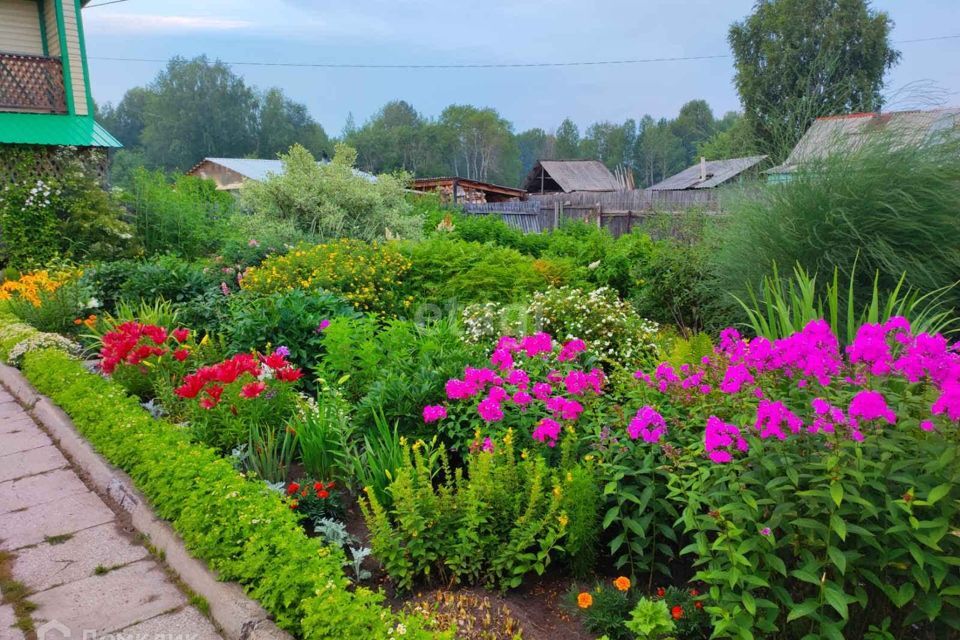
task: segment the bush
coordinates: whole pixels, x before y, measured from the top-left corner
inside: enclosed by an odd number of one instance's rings
[[[234,198],[229,193],[218,191],[214,182],[191,176],[178,176],[171,185],[163,171],[151,172],[140,168],[134,173],[130,190],[124,194],[124,201],[134,214],[137,235],[144,250],[149,255],[167,253],[173,253],[190,260],[205,256],[216,245],[218,222],[234,208]]]
[[[410,306],[410,300],[404,298],[400,287],[410,268],[410,263],[398,250],[394,243],[365,242],[357,240],[343,239],[318,245],[302,245],[282,256],[271,256],[258,267],[252,267],[244,273],[241,284],[244,290],[264,294],[300,289],[307,290],[325,290],[339,295],[360,311],[389,315],[398,313]]]
[[[490,441],[484,450],[477,450],[468,457],[465,473],[452,474],[444,456],[437,467],[422,452],[422,441],[405,450],[402,464],[388,487],[394,504],[385,509],[371,490],[360,504],[371,532],[371,547],[400,589],[410,589],[418,578],[474,584],[497,585],[504,589],[518,587],[527,573],[542,574],[560,549],[569,521],[569,515],[562,510],[562,498],[567,489],[562,471],[554,474],[539,456],[521,457],[514,449],[509,431],[502,441]],[[445,477],[435,488],[434,477],[442,471]]]
[[[455,209],[437,207],[428,207],[425,217],[425,230],[428,234],[432,233],[483,244],[490,243],[503,247],[511,248],[530,256],[539,257],[547,245],[547,234],[528,234],[504,222],[498,214],[480,215],[460,213]],[[425,196],[420,200],[427,201],[435,196]]]
[[[163,255],[144,261],[128,264],[130,269],[119,288],[120,298],[134,302],[161,299],[174,303],[187,302],[201,296],[209,289],[218,285],[221,280],[198,264],[189,262],[172,255]]]
[[[531,258],[511,249],[469,242],[452,238],[438,236],[420,242],[403,244],[403,252],[412,265],[406,284],[409,295],[419,303],[429,303],[456,307],[456,303],[496,300],[501,301],[516,301],[551,283],[546,274],[551,271],[549,262],[538,264]]]
[[[356,151],[338,143],[332,162],[318,163],[304,147],[295,144],[287,154],[281,154],[283,172],[258,182],[248,182],[241,191],[241,206],[246,211],[264,214],[274,219],[291,221],[301,230],[327,241],[345,237],[381,241],[397,237],[415,239],[421,236],[423,220],[413,213],[404,191],[408,181],[405,176],[380,175],[372,182],[355,171]]]
[[[641,364],[652,362],[658,355],[657,325],[638,316],[628,304],[620,300],[614,291],[604,288],[589,292],[571,287],[561,287],[535,293],[527,306],[507,306],[496,303],[467,307],[463,313],[466,340],[490,346],[501,335],[530,335],[542,331],[563,339],[580,338],[586,342],[588,352],[608,368],[616,366],[635,367]]]
[[[672,240],[663,240],[652,244],[651,250],[644,261],[637,262],[631,271],[636,281],[630,292],[631,300],[641,315],[662,324],[675,324],[683,333],[688,335],[703,330],[709,323],[710,329],[720,329],[724,321],[716,303],[717,294],[711,289],[708,259],[708,249],[701,243],[688,244]]]
[[[221,580],[237,582],[273,616],[280,627],[306,640],[349,637],[388,638],[402,624],[408,638],[435,637],[422,631],[423,623],[416,618],[395,615],[382,606],[383,596],[360,586],[350,590],[342,571],[343,553],[305,536],[296,516],[278,495],[258,483],[243,479],[227,461],[217,456],[211,449],[191,443],[182,428],[151,417],[116,384],[85,371],[83,365],[54,350],[27,353],[23,372],[40,392],[48,395],[69,414],[78,429],[102,455],[128,472],[160,517],[168,520],[184,540],[190,553],[209,564]]]
[[[73,333],[87,315],[88,310],[97,306],[91,303],[91,298],[89,290],[78,282],[79,272],[70,269],[53,273],[43,270],[24,275],[16,280],[9,280],[0,285],[0,300],[6,300],[8,310],[26,323],[42,331],[65,333]]]
[[[225,264],[232,265],[242,271],[248,267],[258,265],[271,254],[283,254],[293,247],[305,241],[309,235],[297,229],[291,221],[274,219],[262,213],[237,213],[226,218],[218,229],[219,242],[217,251]]]
[[[422,419],[422,408],[442,397],[446,381],[460,372],[469,364],[476,362],[479,356],[477,349],[461,342],[458,325],[444,320],[421,326],[410,321],[392,320],[382,327],[372,318],[334,319],[322,334],[322,359],[318,364],[318,374],[330,384],[335,384],[346,400],[354,406],[356,423],[370,425],[379,411],[390,424],[398,423],[401,434],[427,437],[427,430]]]
[[[858,308],[868,301],[874,273],[879,273],[880,292],[892,291],[906,272],[905,285],[923,294],[955,283],[960,272],[960,218],[954,213],[960,209],[960,142],[952,141],[922,145],[898,144],[881,138],[850,154],[837,154],[823,161],[806,164],[785,184],[771,185],[732,204],[728,223],[722,228],[713,261],[718,288],[746,300],[748,285],[758,289],[762,278],[772,274],[774,264],[786,269],[797,263],[808,272],[828,277],[837,266],[844,281],[853,280]],[[960,289],[954,288],[947,300],[954,309],[960,302]]]
[[[349,305],[339,298],[329,293],[295,289],[261,296],[250,294],[233,295],[229,299],[229,310],[221,328],[230,350],[234,352],[250,351],[261,346],[284,346],[290,351],[290,360],[302,367],[311,366],[322,354],[323,334],[322,323],[343,316],[353,317],[357,315]]]

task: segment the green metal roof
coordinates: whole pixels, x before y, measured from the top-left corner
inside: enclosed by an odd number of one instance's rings
[[[73,146],[84,146],[119,148],[123,145],[118,141],[90,116],[14,113],[0,113],[0,143]]]

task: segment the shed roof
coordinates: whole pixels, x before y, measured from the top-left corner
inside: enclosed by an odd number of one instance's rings
[[[493,192],[509,196],[520,197],[526,193],[523,189],[511,187],[475,180],[452,176],[445,176],[443,177],[418,178],[413,181],[413,187],[415,190],[426,189],[432,189],[442,185],[451,184],[456,181],[460,187],[473,189],[483,191]]]
[[[278,159],[256,159],[208,157],[199,162],[186,173],[191,173],[206,161],[220,165],[249,179],[257,181],[263,181],[271,174],[282,175],[284,171],[282,161]],[[376,182],[376,176],[354,168],[353,172],[356,176],[362,177],[370,182]],[[326,164],[330,161],[320,160],[317,164]]]
[[[539,186],[536,182],[537,169],[541,167],[558,186],[565,192],[585,191],[590,192],[607,192],[620,190],[621,186],[610,170],[601,162],[597,160],[575,160],[569,161],[541,160],[533,168],[522,185],[525,190],[530,192],[539,191]]]
[[[885,134],[902,144],[920,144],[937,135],[960,127],[960,107],[925,111],[908,111],[877,113],[859,113],[818,118],[813,122],[782,165],[769,169],[766,173],[790,173],[806,162],[821,160],[834,153],[856,151],[864,145],[871,135]]]
[[[118,148],[123,145],[118,141],[91,117],[86,116],[51,114],[11,113],[0,113],[0,143]]]
[[[656,191],[698,189],[714,188],[734,178],[757,165],[768,157],[765,155],[754,156],[721,160],[706,161],[705,166],[707,176],[706,180],[701,180],[701,164],[698,163],[647,188]]]

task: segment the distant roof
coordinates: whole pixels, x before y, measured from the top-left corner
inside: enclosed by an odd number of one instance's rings
[[[536,192],[540,190],[536,179],[537,171],[540,166],[565,193],[583,191],[590,192],[607,192],[620,190],[621,186],[613,174],[602,162],[595,160],[581,160],[565,161],[541,160],[533,168],[524,181],[523,188],[530,192]]]
[[[877,113],[861,113],[823,117],[816,119],[805,133],[783,164],[768,170],[767,173],[790,173],[804,163],[816,160],[821,160],[834,153],[855,151],[862,147],[871,134],[884,133],[905,144],[921,144],[939,133],[957,129],[960,124],[960,107],[925,111],[908,111]]]
[[[701,181],[701,164],[697,163],[682,171],[648,188],[655,191],[699,189],[715,188],[757,165],[767,158],[766,154],[748,157],[709,161],[705,162],[707,179]]]
[[[0,113],[0,143],[116,148],[121,148],[122,144],[91,118],[87,116],[44,114],[12,113]]]
[[[191,173],[205,162],[209,162],[221,165],[249,179],[257,181],[264,181],[270,174],[283,175],[283,162],[278,159],[261,159],[227,158],[208,157],[204,159],[186,173]],[[376,182],[376,176],[354,168],[353,172],[356,176],[364,178],[371,182]],[[321,160],[317,164],[325,164],[329,162]]]
[[[426,189],[432,189],[443,184],[447,184],[456,181],[462,187],[485,191],[495,192],[517,197],[523,196],[526,192],[522,189],[459,177],[443,176],[445,177],[418,178],[413,181],[413,186],[415,190]]]

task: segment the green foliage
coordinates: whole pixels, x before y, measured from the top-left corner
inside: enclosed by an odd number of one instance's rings
[[[657,640],[666,637],[674,631],[675,626],[666,603],[662,600],[649,600],[645,598],[641,598],[630,613],[631,617],[625,624],[628,629],[634,633],[637,640]]]
[[[346,400],[354,406],[356,420],[360,424],[369,424],[381,409],[390,423],[397,422],[403,435],[424,436],[430,435],[422,420],[422,408],[442,397],[446,381],[461,374],[464,366],[478,362],[481,353],[474,347],[463,343],[456,323],[444,320],[423,325],[401,320],[389,321],[382,327],[372,318],[335,319],[323,333],[321,352],[325,354],[317,368],[318,375],[338,388]]]
[[[124,201],[134,214],[137,236],[145,252],[149,255],[171,252],[190,260],[207,255],[216,241],[215,232],[221,219],[228,214],[234,206],[233,195],[217,190],[214,182],[190,176],[180,176],[171,184],[164,173],[160,171],[151,172],[141,169],[134,173],[129,191],[124,193]]]
[[[757,3],[753,14],[730,27],[729,40],[735,60],[736,72],[735,82],[748,120],[761,147],[777,162],[782,161],[816,117],[855,112],[880,111],[884,75],[900,58],[899,52],[892,48],[889,37],[893,24],[886,12],[872,10],[867,0],[765,0]]]
[[[708,318],[712,298],[716,295],[711,292],[708,283],[710,276],[707,248],[701,242],[688,243],[671,240],[662,240],[655,243],[646,260],[635,262],[632,272],[636,282],[630,294],[632,300],[640,314],[662,324],[674,324],[684,333],[694,333],[704,328],[708,322],[717,327],[718,318]]]
[[[52,164],[59,167],[58,175],[45,175],[39,179],[34,178],[35,171],[46,168],[43,152],[24,147],[5,145],[0,160],[10,172],[12,179],[0,193],[0,232],[3,238],[0,263],[22,269],[41,267],[59,256],[74,260],[115,258],[131,254],[134,248],[130,226],[122,220],[123,211],[98,182],[96,171],[74,150],[63,148],[52,160]]]
[[[285,154],[280,155],[283,165],[283,174],[270,176],[262,181],[246,183],[241,192],[241,207],[247,211],[265,214],[275,219],[292,221],[300,230],[317,235],[322,241],[348,237],[369,240],[381,240],[395,238],[419,238],[422,232],[422,219],[412,214],[412,209],[404,195],[407,179],[404,175],[379,175],[374,182],[355,171],[356,151],[339,143],[333,161],[320,164],[303,146],[295,145]]]
[[[152,301],[160,298],[175,303],[186,302],[202,295],[207,290],[219,283],[219,278],[198,264],[189,262],[172,255],[161,255],[149,260],[123,263],[129,270],[119,287],[120,298],[133,302]],[[105,285],[113,284],[119,277],[111,266],[108,271],[110,277],[104,279],[97,294],[104,291],[108,296],[112,293],[105,290]]]
[[[268,483],[277,483],[286,482],[291,471],[298,445],[298,435],[296,431],[290,428],[279,429],[265,428],[256,422],[251,422],[245,460],[247,468],[254,474]]]
[[[309,476],[351,484],[354,461],[353,430],[349,415],[349,406],[335,390],[321,388],[316,405],[308,407],[292,420],[291,428],[299,435],[302,462]]]
[[[262,213],[236,213],[225,218],[217,231],[219,239],[218,252],[225,264],[233,265],[242,270],[248,267],[259,265],[264,259],[273,254],[283,254],[289,249],[305,241],[308,236],[297,228],[293,222],[288,220],[278,220]]]
[[[759,296],[751,289],[749,301],[737,299],[748,319],[748,325],[755,335],[773,340],[784,337],[802,329],[807,323],[820,318],[827,319],[844,344],[852,343],[859,327],[866,323],[883,323],[895,316],[910,318],[913,331],[934,334],[956,326],[956,321],[948,312],[940,310],[939,299],[950,292],[948,288],[921,296],[910,290],[902,291],[905,274],[889,294],[882,294],[878,288],[879,273],[874,281],[872,294],[866,305],[857,309],[852,278],[845,291],[841,292],[838,269],[834,269],[833,280],[824,288],[817,285],[817,275],[810,276],[800,265],[795,266],[792,278],[780,278],[775,264],[773,274],[763,279]]]
[[[320,328],[321,322],[343,316],[352,317],[357,315],[349,305],[334,295],[320,291],[306,291],[294,289],[261,296],[249,293],[230,296],[227,316],[222,323],[221,330],[230,350],[234,352],[243,352],[266,346],[274,347],[285,346],[290,350],[289,360],[302,367],[311,366],[322,353],[323,336]]]
[[[410,296],[418,303],[433,303],[446,307],[460,303],[494,300],[503,301],[516,301],[549,284],[544,265],[512,249],[469,242],[452,238],[436,236],[419,242],[404,244],[402,250],[412,265],[405,282]]]
[[[549,234],[525,233],[506,223],[497,215],[474,215],[459,213],[454,209],[441,208],[436,197],[426,195],[418,198],[417,206],[425,211],[425,232],[444,236],[455,237],[469,242],[490,243],[503,247],[511,248],[528,255],[539,257],[547,244]],[[454,228],[449,231],[443,230],[447,219]]]
[[[586,630],[599,637],[606,637],[610,640],[634,640],[635,636],[626,628],[625,623],[638,599],[635,590],[621,591],[606,584],[600,584],[588,592],[592,602],[589,607],[584,608],[577,606],[577,597],[581,592],[574,586],[566,597],[568,608],[577,612]]]
[[[208,563],[221,580],[237,582],[275,616],[278,626],[306,640],[349,637],[387,638],[400,622],[406,627],[406,637],[428,638],[417,618],[396,616],[382,606],[382,596],[362,587],[348,590],[348,580],[342,573],[343,554],[337,549],[325,547],[318,540],[307,538],[288,506],[274,493],[266,490],[262,484],[248,481],[210,449],[192,443],[182,429],[167,422],[153,419],[115,384],[85,370],[82,364],[54,350],[27,354],[24,373],[40,391],[48,395],[69,414],[79,431],[109,460],[129,473],[159,516],[171,522],[194,556]]]
[[[520,460],[508,435],[492,452],[476,452],[467,459],[465,472],[451,471],[444,452],[438,458],[425,456],[422,441],[403,449],[403,459],[389,486],[393,506],[384,506],[374,491],[369,491],[361,506],[372,536],[370,545],[400,589],[410,589],[417,580],[496,585],[504,589],[518,587],[528,573],[542,574],[556,553],[565,533],[568,515],[560,510],[564,488],[563,479],[556,479],[539,455]],[[445,478],[435,487],[434,477],[441,469]]]
[[[64,334],[75,334],[77,327],[75,321],[80,318],[86,318],[90,311],[91,294],[89,290],[75,279],[69,279],[53,291],[39,290],[37,294],[39,305],[16,295],[6,301],[9,311],[26,323],[43,332],[54,332]]]
[[[903,145],[881,135],[854,153],[833,155],[826,160],[805,165],[787,184],[769,186],[733,204],[727,224],[720,228],[712,261],[717,287],[746,301],[750,285],[758,289],[764,276],[772,275],[774,264],[783,266],[798,264],[809,273],[830,274],[837,268],[843,281],[852,283],[857,309],[869,304],[875,273],[879,292],[891,292],[905,275],[904,286],[922,295],[953,284],[960,274],[960,218],[952,213],[960,208],[960,155],[956,141],[937,141],[921,146]],[[947,308],[960,305],[960,288],[954,288],[944,298]]]

